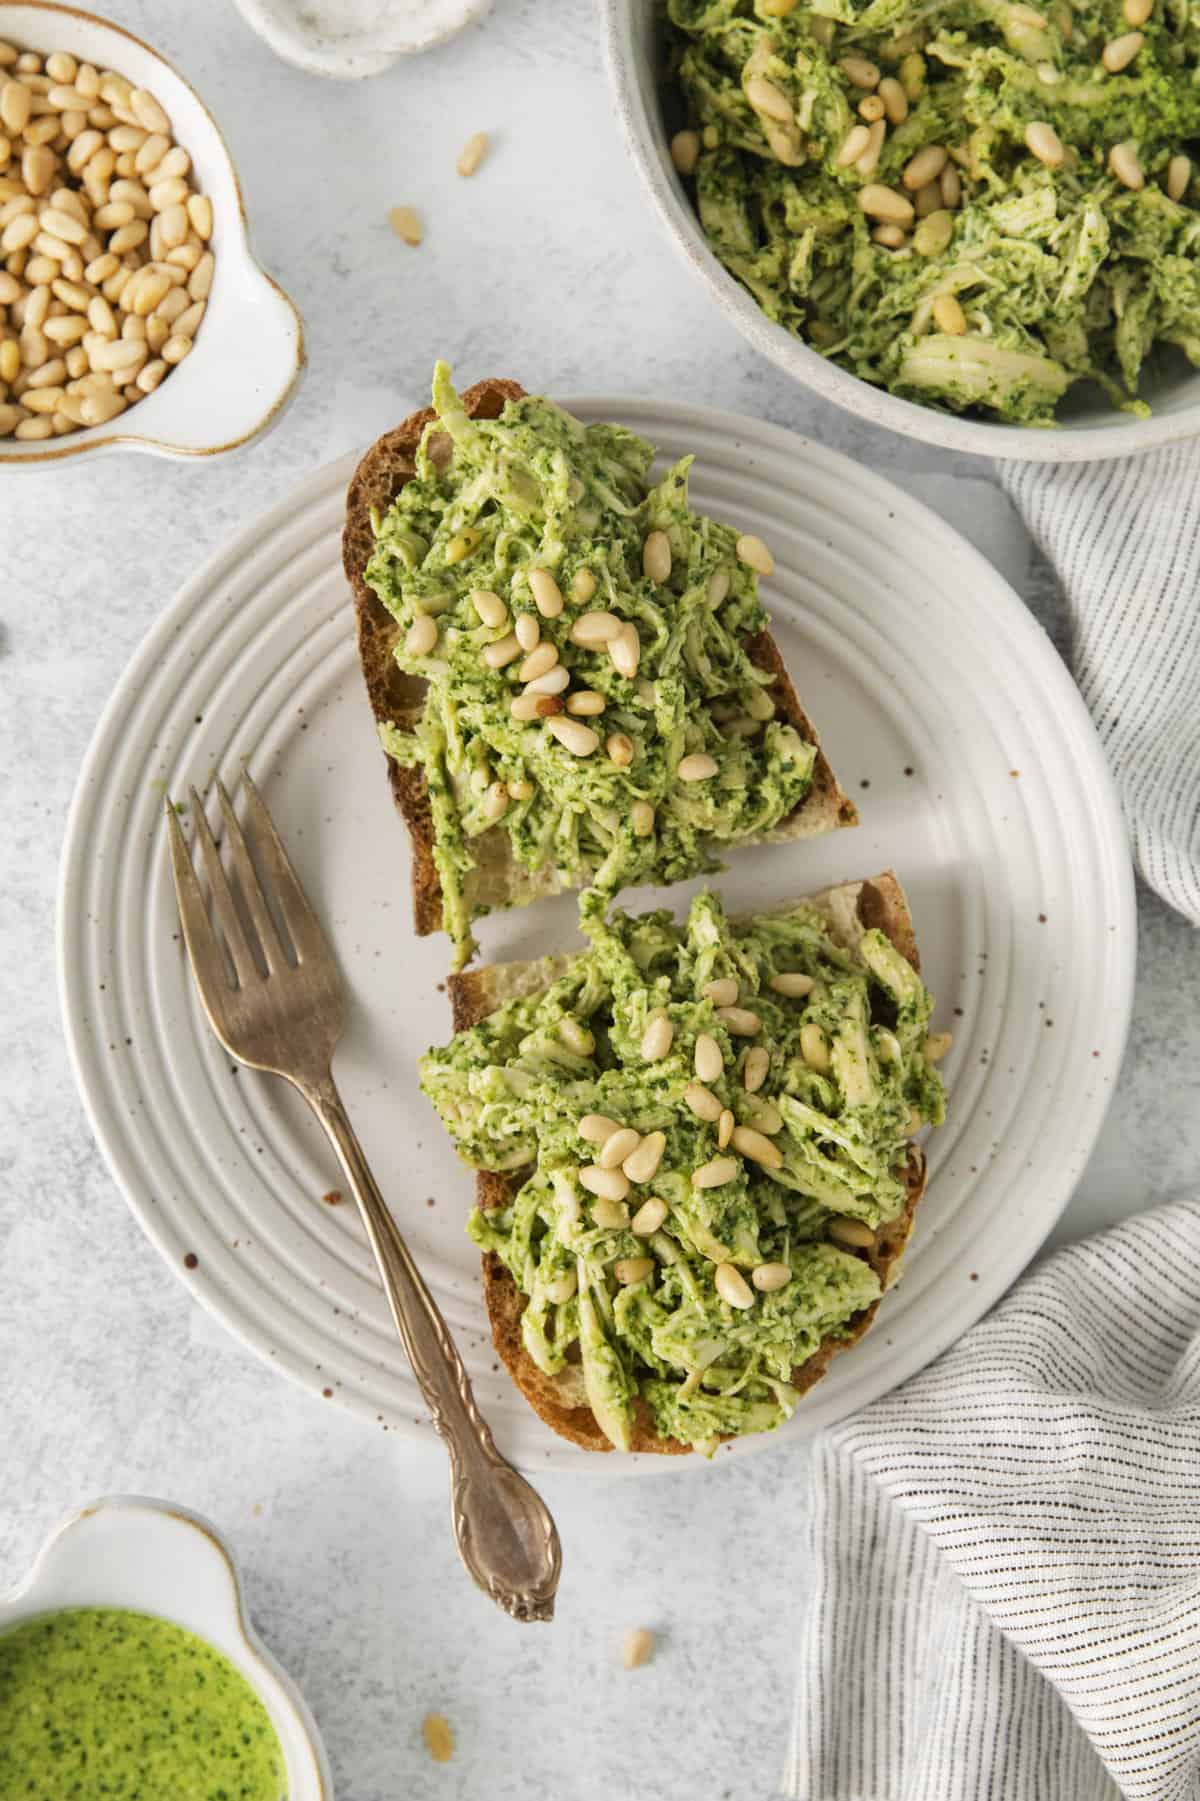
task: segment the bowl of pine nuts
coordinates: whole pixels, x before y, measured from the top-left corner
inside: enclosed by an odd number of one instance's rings
[[[158,53],[116,25],[50,0],[0,0],[0,466],[34,466],[126,448],[186,459],[235,450],[276,421],[292,393],[304,364],[303,327],[296,307],[253,258],[237,174],[216,124],[197,94]]]

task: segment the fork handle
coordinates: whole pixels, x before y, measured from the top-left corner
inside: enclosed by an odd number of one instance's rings
[[[453,1522],[460,1555],[477,1584],[515,1619],[551,1620],[561,1566],[561,1549],[553,1519],[533,1487],[501,1456],[475,1401],[468,1373],[443,1317],[417,1267],[377,1185],[331,1075],[317,1089],[302,1089],[327,1133],[355,1197],[387,1295],[392,1315],[436,1428],[448,1448],[451,1469]]]

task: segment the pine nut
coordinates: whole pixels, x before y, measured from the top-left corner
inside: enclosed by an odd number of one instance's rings
[[[615,1201],[625,1201],[630,1187],[628,1179],[620,1169],[605,1169],[596,1164],[580,1168],[579,1179],[584,1188],[597,1197]]]
[[[621,1127],[607,1138],[603,1144],[596,1160],[597,1166],[606,1170],[618,1168],[642,1141],[641,1135],[636,1129],[629,1127]]]
[[[538,612],[545,618],[556,618],[563,610],[564,600],[553,574],[547,569],[536,567],[528,570],[528,582]]]
[[[772,554],[762,539],[752,534],[746,534],[739,537],[736,544],[736,555],[741,562],[762,576],[768,577],[774,574],[775,566]]]
[[[698,163],[701,145],[699,136],[694,130],[680,130],[670,139],[670,155],[676,170],[685,177],[692,175]]]
[[[47,337],[51,342],[65,346],[72,346],[78,343],[89,329],[87,319],[77,314],[69,314],[46,320],[43,328]]]
[[[914,208],[918,221],[925,219],[941,207],[941,196],[940,181],[934,180],[917,190],[914,200]]]
[[[736,1158],[728,1156],[720,1156],[709,1161],[692,1172],[691,1181],[693,1186],[702,1189],[723,1186],[737,1177],[740,1167]]]
[[[578,1282],[576,1271],[572,1269],[565,1272],[560,1276],[545,1283],[544,1291],[548,1300],[555,1305],[564,1305],[572,1299],[577,1292]]]
[[[569,686],[570,674],[562,665],[556,665],[544,674],[528,682],[524,690],[524,693],[543,697],[560,695]]]
[[[666,1219],[669,1209],[667,1201],[658,1196],[648,1198],[634,1214],[631,1224],[631,1229],[635,1236],[649,1237],[660,1229]]]
[[[438,642],[438,628],[434,618],[428,614],[417,616],[408,630],[405,640],[405,653],[415,657],[424,657],[432,654]]]
[[[35,417],[25,418],[17,425],[13,434],[16,439],[23,441],[41,441],[53,435],[53,426],[49,417]]]
[[[782,1262],[773,1262],[759,1265],[752,1271],[751,1280],[755,1288],[764,1293],[776,1292],[784,1287],[791,1281],[793,1273],[790,1265]]]
[[[577,1121],[577,1132],[588,1142],[603,1145],[613,1133],[623,1129],[619,1123],[606,1116],[595,1114],[586,1114]]]
[[[962,204],[962,181],[958,171],[953,163],[948,163],[942,172],[939,181],[943,206],[954,211]]]
[[[815,979],[801,972],[780,971],[771,978],[769,985],[774,992],[789,998],[799,998],[810,994],[814,986]]]
[[[623,1171],[630,1181],[640,1185],[652,1180],[658,1170],[666,1145],[666,1134],[661,1131],[654,1131],[644,1137],[635,1149],[626,1156],[622,1165]]]
[[[647,838],[653,833],[655,825],[655,815],[653,806],[644,799],[633,802],[630,813],[631,824],[636,838]]]
[[[0,88],[0,124],[10,137],[19,136],[24,130],[30,116],[32,95],[28,88],[17,80],[6,80]]]
[[[610,644],[623,630],[623,622],[611,612],[594,611],[582,615],[573,622],[569,635],[572,642],[586,648],[599,648]]]
[[[717,1142],[719,1150],[724,1150],[730,1142],[734,1127],[734,1116],[731,1110],[727,1108],[721,1111],[717,1124]]]
[[[876,92],[867,95],[859,104],[857,109],[859,116],[870,124],[884,120],[886,116],[886,108],[885,103],[880,94]]]
[[[732,1134],[733,1149],[763,1167],[771,1169],[781,1168],[784,1162],[783,1155],[769,1137],[749,1127],[739,1125],[734,1128]]]
[[[719,1042],[710,1033],[700,1033],[696,1040],[694,1052],[694,1065],[696,1073],[702,1082],[710,1083],[719,1079],[724,1069],[724,1061]]]
[[[672,557],[670,541],[665,531],[656,530],[649,533],[643,544],[642,562],[644,576],[658,584],[665,583],[669,578],[672,566]]]
[[[747,1093],[754,1093],[762,1087],[769,1071],[770,1055],[765,1046],[754,1046],[746,1053],[742,1070],[742,1084]]]
[[[0,380],[10,383],[15,380],[21,367],[20,348],[15,339],[8,339],[0,343]]]
[[[831,1067],[831,1061],[829,1047],[824,1033],[820,1026],[812,1021],[808,1021],[801,1027],[800,1038],[801,1054],[806,1064],[817,1073],[827,1074]]]
[[[911,192],[915,192],[936,179],[946,164],[949,152],[941,145],[928,145],[915,154],[906,166],[902,175],[903,186]]]
[[[1026,146],[1035,157],[1048,167],[1059,167],[1065,158],[1065,149],[1054,127],[1046,121],[1033,121],[1028,124],[1024,133]]]
[[[461,177],[468,178],[474,175],[480,166],[487,152],[489,145],[488,135],[483,132],[477,132],[470,137],[460,153],[456,163],[456,170]]]
[[[640,660],[641,647],[639,635],[634,624],[626,622],[609,642],[607,647],[610,659],[619,674],[632,681],[636,675]]]
[[[147,131],[169,134],[171,130],[170,120],[163,108],[149,91],[143,88],[134,88],[130,94],[129,105],[138,123]]]
[[[509,798],[506,786],[498,781],[490,785],[484,796],[482,807],[485,817],[494,822],[499,820],[507,810]],[[566,1026],[575,1023],[564,1020],[560,1027],[560,1034],[567,1043]],[[578,1048],[572,1044],[571,1049]]]
[[[93,369],[102,372],[115,372],[138,367],[146,358],[146,345],[141,342],[122,339],[115,342],[107,342],[97,347],[90,357]]]
[[[64,392],[61,386],[34,387],[32,381],[22,396],[22,404],[32,413],[42,415],[52,414],[58,410],[64,397]],[[65,376],[65,366],[60,364],[61,376]]]
[[[702,997],[707,999],[716,1007],[736,1005],[739,994],[739,984],[734,978],[720,978],[708,982],[701,990]]]
[[[870,183],[859,191],[859,204],[864,213],[883,222],[908,227],[914,222],[915,209],[909,200],[894,189],[880,184]]]
[[[194,300],[207,299],[210,294],[215,272],[215,260],[211,251],[206,251],[200,257],[187,282],[188,295]]]
[[[552,642],[541,642],[523,660],[518,671],[518,678],[524,682],[532,681],[550,671],[558,662],[558,649]]]
[[[148,395],[156,389],[169,371],[169,367],[163,360],[156,360],[146,365],[136,378],[135,385],[141,393]]]
[[[948,293],[938,294],[933,303],[932,312],[934,320],[942,332],[954,336],[964,335],[967,331],[967,321],[960,303],[954,295]]]
[[[193,347],[191,339],[181,335],[177,335],[168,339],[162,347],[161,354],[162,360],[173,367],[184,360],[190,353]]]
[[[707,590],[707,602],[711,610],[716,611],[728,596],[731,584],[731,575],[728,567],[722,566],[715,570],[709,578]]]
[[[732,1263],[717,1264],[714,1279],[717,1292],[721,1299],[731,1306],[738,1309],[748,1309],[754,1305],[754,1295],[744,1278]]]
[[[521,646],[515,634],[510,634],[484,647],[481,660],[490,668],[498,670],[506,666],[522,655]]]
[[[865,57],[854,54],[843,57],[840,61],[839,66],[850,82],[857,87],[873,90],[878,87],[881,77],[881,72],[878,66]]]
[[[423,242],[424,228],[418,214],[413,208],[406,205],[389,208],[388,220],[392,230],[404,243],[412,247],[417,247]]]
[[[611,762],[619,768],[629,767],[634,759],[635,749],[633,742],[627,734],[618,732],[609,735],[605,743],[606,754]]]
[[[870,1226],[860,1220],[845,1216],[836,1216],[830,1220],[827,1229],[829,1237],[842,1244],[857,1248],[867,1248],[875,1244],[875,1233]]]
[[[193,340],[205,314],[207,303],[202,300],[185,306],[176,316],[174,321],[176,334]],[[156,310],[156,315],[165,324],[170,323],[170,312],[163,310],[168,308],[168,303],[173,303],[176,297],[183,295],[183,289],[175,288],[165,297]],[[154,320],[147,320],[148,329]]]
[[[894,77],[888,76],[879,82],[878,93],[884,104],[886,116],[889,122],[896,126],[902,123],[907,119],[909,108],[908,98],[901,83]]]
[[[794,114],[792,106],[786,95],[773,83],[764,77],[756,76],[745,83],[746,98],[753,109],[757,112],[785,124],[793,122]]]
[[[628,1209],[626,1204],[598,1196],[592,1203],[591,1208],[592,1219],[595,1225],[604,1230],[622,1230],[628,1225]]]
[[[934,1064],[942,1060],[948,1052],[952,1044],[952,1034],[948,1032],[940,1032],[928,1035],[925,1041],[924,1050],[925,1061],[929,1064]]]
[[[190,229],[185,205],[180,204],[165,208],[156,223],[159,236],[159,246],[162,252],[178,247],[184,243],[188,237]]]
[[[717,1015],[732,1036],[755,1036],[761,1028],[761,1019],[759,1015],[750,1010],[737,1006],[725,1006],[717,1009]]]
[[[875,173],[884,146],[886,135],[886,124],[882,121],[877,121],[869,127],[867,147],[857,160],[855,167],[861,178],[868,179]]]
[[[556,715],[562,706],[555,697],[533,692],[527,691],[514,697],[510,703],[510,714],[513,719],[525,723],[529,723]]]
[[[211,199],[207,196],[193,193],[189,196],[186,204],[190,224],[193,230],[200,239],[206,242],[211,238],[213,227],[213,213]]]
[[[565,715],[560,715],[546,719],[546,728],[565,749],[575,756],[582,757],[592,755],[600,742],[598,736],[594,731],[577,720]]]
[[[1130,141],[1124,141],[1112,147],[1109,156],[1109,166],[1113,175],[1128,188],[1138,192],[1144,185],[1144,175],[1137,152],[1136,145]]]
[[[866,125],[855,125],[850,129],[842,143],[835,160],[835,167],[844,168],[854,164],[867,149],[870,142],[870,133]]]
[[[135,150],[135,173],[141,178],[157,170],[170,148],[169,139],[162,133],[143,134],[139,132],[140,142],[132,146]],[[126,143],[117,144],[117,130],[109,135],[109,142],[115,148],[122,149],[132,147]],[[123,132],[139,128],[117,128]]]
[[[718,773],[718,764],[712,756],[705,753],[693,753],[681,759],[676,770],[677,778],[686,783],[694,783],[710,779]]]
[[[522,613],[517,615],[513,627],[513,631],[522,650],[526,652],[532,651],[540,642],[540,625],[536,614]],[[497,622],[502,623],[509,617],[504,609],[503,619]]]
[[[568,696],[566,703],[567,712],[575,716],[584,717],[597,716],[605,710],[606,699],[603,694],[593,690],[582,689],[575,691]]]
[[[617,1281],[622,1285],[631,1286],[646,1280],[653,1272],[655,1268],[654,1258],[649,1257],[619,1259],[612,1265]]]
[[[1104,67],[1109,73],[1119,73],[1131,64],[1144,46],[1145,38],[1141,31],[1131,31],[1109,41],[1104,47],[1101,54],[1101,60]]]
[[[658,1011],[650,1017],[645,1027],[641,1041],[641,1053],[643,1060],[649,1062],[658,1061],[666,1057],[670,1051],[674,1036],[674,1027],[665,1013]]]
[[[1147,23],[1153,14],[1154,0],[1124,0],[1122,11],[1125,20],[1130,26],[1139,27]]]
[[[582,567],[577,570],[572,582],[572,594],[575,599],[584,604],[594,596],[596,589],[596,579],[591,569],[586,567]]]
[[[508,613],[504,601],[492,591],[484,590],[475,590],[470,597],[471,603],[480,620],[486,625],[493,628],[499,628],[508,624]]]
[[[721,1102],[708,1088],[697,1082],[688,1083],[684,1091],[684,1102],[696,1116],[711,1123],[719,1120],[723,1110]]]
[[[1192,173],[1192,163],[1190,158],[1182,153],[1171,158],[1167,169],[1166,190],[1170,199],[1176,202],[1182,201],[1190,184]]]
[[[940,256],[948,247],[953,237],[954,223],[951,213],[940,207],[919,222],[913,234],[912,243],[917,254],[927,257]],[[936,188],[935,192],[940,203],[941,197],[940,188]]]

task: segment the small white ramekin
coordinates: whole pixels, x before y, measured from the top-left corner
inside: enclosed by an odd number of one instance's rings
[[[0,0],[0,39],[40,52],[63,50],[98,67],[114,69],[157,95],[171,118],[174,138],[191,156],[199,189],[212,200],[215,273],[207,309],[190,356],[173,370],[156,391],[110,423],[40,442],[0,438],[0,469],[42,467],[115,450],[136,450],[177,458],[206,458],[241,447],[276,421],[290,399],[305,362],[303,325],[296,307],[253,257],[239,182],[230,155],[214,119],[193,89],[169,63],[132,34],[91,14],[48,0]]]
[[[192,1632],[227,1657],[250,1684],[268,1712],[283,1751],[288,1779],[287,1801],[333,1801],[332,1781],[319,1732],[298,1690],[262,1644],[245,1618],[237,1569],[229,1550],[213,1526],[192,1512],[162,1501],[132,1495],[101,1498],[64,1519],[45,1543],[29,1576],[18,1588],[0,1597],[0,1633],[29,1619],[70,1608],[99,1607],[123,1609],[159,1616]]]

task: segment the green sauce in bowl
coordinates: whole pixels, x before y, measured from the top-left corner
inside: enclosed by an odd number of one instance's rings
[[[166,1620],[130,1611],[98,1608],[62,1610],[27,1621],[0,1635],[0,1794],[7,1801],[210,1801],[286,1801],[287,1780],[281,1747],[266,1709],[247,1680],[226,1657],[198,1637]]]

